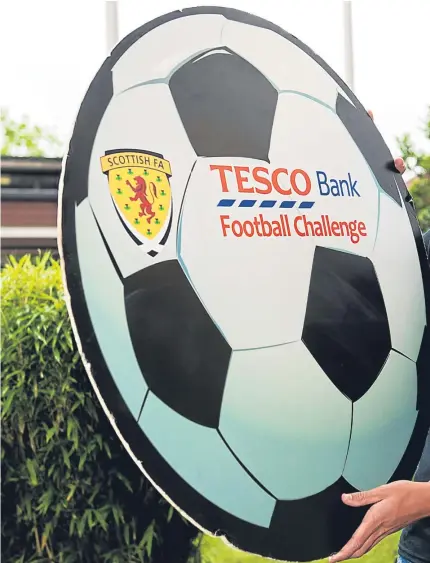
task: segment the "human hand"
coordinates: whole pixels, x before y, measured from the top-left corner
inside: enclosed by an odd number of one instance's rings
[[[401,158],[396,158],[394,161],[395,166],[401,175],[402,174],[406,171],[406,166],[404,160]],[[374,120],[374,115],[372,111],[368,109],[368,113],[372,120]]]
[[[430,516],[430,483],[424,483],[408,481],[398,481],[367,491],[342,495],[343,502],[349,506],[354,507],[373,505],[368,511],[356,531],[346,545],[336,554],[329,558],[329,563],[336,563],[350,559],[361,557],[387,536],[403,528],[414,521]]]

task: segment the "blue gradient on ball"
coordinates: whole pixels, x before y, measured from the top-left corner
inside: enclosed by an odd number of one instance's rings
[[[88,200],[87,198],[76,209],[76,227],[77,249],[82,282],[85,298],[93,328],[104,359],[120,393],[134,417],[137,419],[145,395],[148,389],[136,359],[129,333],[125,308],[123,284],[118,276],[100,233]]]
[[[207,499],[220,508],[235,516],[253,524],[268,528],[271,520],[276,500],[270,496],[249,476],[229,450],[217,431],[197,424],[187,419],[168,407],[149,391],[139,422],[140,426],[154,446],[166,461],[186,482]]]

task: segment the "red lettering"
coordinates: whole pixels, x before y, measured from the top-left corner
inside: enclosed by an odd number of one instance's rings
[[[244,184],[248,182],[248,178],[243,176],[242,177],[242,172],[246,172],[249,173],[249,167],[234,166],[235,171],[238,191],[242,193],[253,193],[254,189],[252,187],[250,188],[246,188],[245,189]]]
[[[219,165],[210,165],[210,169],[211,171],[215,170],[219,171],[222,188],[223,193],[224,192],[228,192],[229,190],[228,189],[226,177],[226,171],[228,171],[232,172],[232,168],[231,166]]]
[[[244,234],[248,237],[252,237],[254,234],[254,229],[253,224],[252,222],[248,220],[249,221],[244,221],[243,226],[243,230]]]
[[[300,231],[298,225],[299,221],[304,221],[306,217],[302,216],[297,216],[294,220],[294,228],[299,237],[303,237],[307,236],[306,231],[304,233]]]
[[[366,236],[367,236],[366,227],[365,223],[360,221],[359,223],[358,221],[358,231],[361,237]]]
[[[311,192],[312,186],[311,179],[307,172],[301,169],[294,169],[290,175],[286,168],[277,168],[270,174],[268,168],[262,167],[255,167],[250,171],[249,167],[242,166],[210,165],[210,171],[218,170],[223,193],[230,192],[227,182],[227,177],[226,173],[234,171],[236,179],[237,189],[238,193],[258,193],[264,195],[269,195],[274,189],[283,196],[289,196],[294,192],[300,196],[306,196]],[[256,184],[256,187],[248,186],[250,175]],[[282,183],[281,180],[283,174],[287,177]]]
[[[304,170],[300,169],[295,169],[291,174],[291,184],[294,191],[299,195],[304,196],[309,194],[311,190],[311,180],[308,174]],[[297,175],[301,175],[304,178],[306,186],[304,190],[301,190],[297,184],[296,179]]]
[[[230,219],[230,216],[228,215],[221,215],[220,217],[223,236],[226,237],[227,235],[227,229],[230,229],[230,225],[226,224],[226,222],[225,221]]]
[[[349,236],[350,226],[347,222],[343,221],[342,220],[339,224],[341,233],[341,236]]]
[[[263,215],[261,213],[259,216],[262,227],[264,237],[270,237],[272,234],[272,227],[270,222],[265,220]]]
[[[262,235],[262,234],[259,229],[260,223],[259,225],[258,217],[254,217],[254,220],[253,223],[257,234],[260,238]]]
[[[243,228],[240,222],[236,220],[232,222],[232,230],[233,234],[237,237],[241,237],[243,233]]]
[[[335,237],[337,237],[341,236],[341,233],[339,232],[340,226],[338,222],[336,221],[332,221],[330,227],[331,227],[331,231]]]
[[[315,236],[314,224],[306,219],[306,216],[303,216],[304,226],[305,224],[306,235],[309,236],[309,231],[311,232],[311,236]]]
[[[262,176],[259,172],[263,172],[268,175],[269,175],[268,169],[263,167],[257,167],[253,169],[253,178],[258,184],[263,184],[267,187],[264,189],[256,187],[255,192],[262,194],[269,194],[272,190],[272,186],[269,178]]]
[[[288,171],[287,169],[279,168],[280,169],[275,169],[273,173],[272,174],[272,184],[273,186],[280,194],[285,195],[290,195],[291,193],[291,188],[288,188],[285,190],[280,186],[278,182],[278,178],[280,174],[284,174],[288,175]]]

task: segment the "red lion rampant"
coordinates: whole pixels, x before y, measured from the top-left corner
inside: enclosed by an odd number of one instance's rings
[[[126,183],[133,191],[136,195],[134,197],[130,197],[130,201],[135,201],[140,200],[140,208],[141,210],[139,214],[140,217],[147,216],[147,222],[151,224],[151,221],[155,215],[154,211],[152,209],[155,199],[158,198],[156,187],[154,183],[152,182],[149,183],[149,188],[143,177],[137,176],[133,178],[137,185],[133,186],[127,179]],[[152,202],[147,198],[150,194],[152,197]]]

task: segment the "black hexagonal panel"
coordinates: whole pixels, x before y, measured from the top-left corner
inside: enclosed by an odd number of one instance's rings
[[[316,247],[313,264],[305,319],[302,339],[314,357],[326,374],[342,393],[354,401],[364,395],[376,379],[390,351],[391,343],[388,321],[384,301],[372,262],[367,258],[352,254],[320,247]]]
[[[231,354],[231,349],[213,322],[201,303],[179,264],[176,260],[170,260],[149,267],[139,271],[124,280],[125,303],[130,334],[136,356],[149,388],[163,401],[174,410],[191,420],[203,425],[216,428],[218,424],[225,381]]]
[[[274,118],[278,95],[276,90],[264,76],[248,62],[232,52],[225,50],[216,50],[207,53],[185,64],[170,78],[170,88],[178,111],[191,142],[197,155],[210,157],[248,157],[267,161]]]

